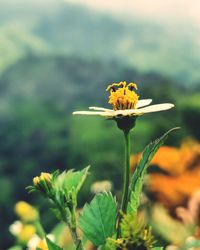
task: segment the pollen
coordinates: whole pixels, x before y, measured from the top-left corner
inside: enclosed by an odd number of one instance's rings
[[[110,94],[108,103],[112,105],[114,110],[120,110],[131,109],[135,109],[138,101],[139,97],[135,92],[134,89],[137,90],[137,86],[135,83],[131,83],[127,84],[126,82],[120,82],[118,83],[114,83],[108,86],[106,90],[106,91],[110,91]]]

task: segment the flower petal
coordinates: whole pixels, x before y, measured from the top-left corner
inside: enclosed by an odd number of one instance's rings
[[[92,110],[103,111],[114,111],[111,109],[109,109],[101,107],[95,107],[93,106],[88,108]]]
[[[152,99],[142,99],[138,101],[136,105],[136,109],[137,108],[143,107],[149,105],[152,101]]]
[[[162,104],[150,105],[150,106],[138,109],[139,113],[141,114],[146,113],[157,112],[166,110],[170,109],[174,107],[174,104],[168,103],[164,103]]]
[[[113,111],[115,110],[106,109],[99,107],[90,107],[90,109],[99,110],[104,110],[102,111],[77,111],[73,112],[73,115],[97,115],[105,117],[109,117],[122,116],[141,115],[145,113],[148,113],[162,111],[170,109],[174,107],[174,104],[168,103],[164,103],[162,104],[150,105],[150,106],[142,108],[136,109],[131,109],[121,110]],[[151,99],[147,99],[143,104],[148,101],[149,104],[150,100]],[[143,101],[142,99],[141,101]]]
[[[113,110],[108,112],[102,111],[104,112],[96,111],[98,112],[90,111],[77,111],[73,112],[73,115],[97,115],[106,117],[110,117],[114,116],[114,112]]]

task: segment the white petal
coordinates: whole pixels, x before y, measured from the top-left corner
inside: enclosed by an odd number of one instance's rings
[[[12,234],[15,236],[19,235],[22,229],[23,225],[21,221],[15,221],[14,223],[9,226],[9,230],[11,233]]]
[[[152,105],[143,108],[135,109],[118,110],[116,111],[102,108],[100,109],[103,110],[105,111],[78,111],[73,112],[73,115],[97,115],[105,117],[114,117],[120,115],[124,116],[133,115],[141,115],[145,113],[148,113],[162,111],[170,109],[174,107],[174,104],[168,103],[165,103],[161,104]],[[91,108],[95,108],[97,107],[89,107]],[[150,102],[150,99],[147,101]],[[141,101],[143,101],[142,99]],[[99,110],[100,108],[98,108]]]
[[[35,234],[32,238],[28,241],[27,246],[28,247],[27,250],[37,249],[37,247],[41,239],[40,239],[38,235]]]
[[[101,114],[105,112],[99,112],[101,111],[96,112],[92,111],[76,111],[72,113],[74,114],[72,115],[103,115]]]
[[[139,113],[141,114],[146,113],[157,112],[166,110],[170,109],[174,107],[174,104],[168,103],[164,103],[162,104],[150,105],[150,106],[138,109]]]
[[[111,109],[109,109],[101,107],[96,107],[92,106],[94,107],[90,107],[88,108],[92,110],[103,111],[114,111]]]
[[[136,109],[137,108],[143,107],[149,105],[152,101],[152,99],[142,99],[138,101],[136,105]]]
[[[112,109],[111,111],[107,111],[106,113],[106,111],[102,112],[98,111],[97,112],[91,111],[79,111],[73,112],[73,115],[97,115],[107,117],[111,117],[115,115],[115,113]]]

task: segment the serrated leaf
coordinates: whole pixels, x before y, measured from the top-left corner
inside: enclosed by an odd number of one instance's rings
[[[93,199],[90,204],[87,204],[84,206],[82,214],[79,219],[79,225],[84,234],[94,245],[98,246],[102,245],[106,243],[106,239],[114,234],[115,230],[115,226],[117,214],[117,206],[116,201],[113,197],[111,193],[107,193],[106,192],[98,194],[93,198]]]
[[[77,194],[84,182],[88,174],[88,173],[90,166],[89,166],[80,171],[76,171],[70,170],[59,175],[56,181],[57,182],[56,185],[63,188],[63,189],[68,191],[69,192],[75,190]]]
[[[46,237],[47,247],[48,245],[48,250],[62,250],[64,249],[60,247],[54,243],[49,239]]]
[[[151,143],[146,147],[142,155],[142,157],[132,177],[129,189],[129,195],[130,201],[128,205],[128,212],[132,211],[133,212],[137,212],[137,210],[140,204],[140,197],[142,192],[142,188],[144,180],[144,177],[150,162],[158,150],[163,144],[167,138],[170,133],[175,130],[180,129],[178,128],[173,128],[167,132],[162,136]]]

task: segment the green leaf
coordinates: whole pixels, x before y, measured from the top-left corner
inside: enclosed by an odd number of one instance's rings
[[[73,170],[65,171],[63,173],[59,175],[56,181],[57,182],[56,185],[61,188],[62,188],[68,192],[75,190],[77,194],[83,184],[88,174],[88,173],[90,166],[87,167],[83,169],[84,170],[74,172]]]
[[[48,245],[48,250],[62,250],[64,249],[60,247],[54,243],[49,239],[46,237],[47,247]]]
[[[81,229],[85,235],[94,245],[99,246],[105,244],[107,238],[112,236],[115,232],[115,226],[117,214],[117,206],[116,201],[113,197],[111,193],[107,193],[106,192],[98,194],[93,198],[93,199],[90,204],[87,204],[84,206],[82,214],[79,219],[79,225]]]
[[[162,136],[149,144],[145,149],[142,155],[142,157],[132,177],[129,189],[129,195],[130,201],[128,205],[128,212],[132,211],[133,212],[137,212],[137,210],[140,204],[140,197],[142,192],[142,188],[144,180],[144,177],[150,162],[155,154],[165,141],[170,133],[175,130],[180,129],[178,128],[173,128],[167,132]]]

